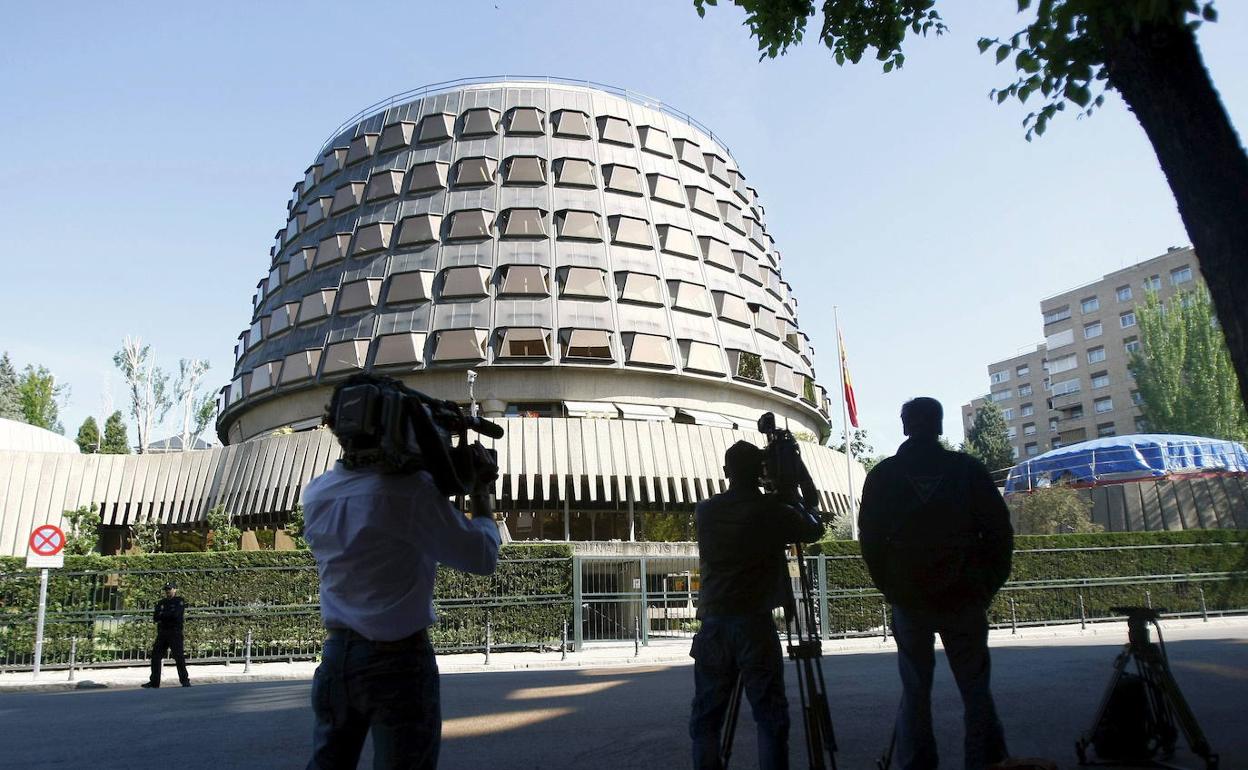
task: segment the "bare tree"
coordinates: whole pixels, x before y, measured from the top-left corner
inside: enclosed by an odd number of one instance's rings
[[[209,362],[202,359],[184,359],[179,361],[179,374],[174,386],[174,399],[177,403],[182,415],[180,436],[183,450],[194,449],[193,444],[206,426],[201,421],[200,415],[203,409],[204,397],[200,395],[199,391],[204,375],[210,367]]]
[[[131,413],[136,423],[139,453],[145,453],[150,445],[152,430],[163,421],[172,404],[168,388],[169,375],[156,366],[155,356],[151,353],[149,345],[144,345],[140,338],[127,336],[123,341],[123,347],[114,356],[114,363],[122,373],[130,392]]]

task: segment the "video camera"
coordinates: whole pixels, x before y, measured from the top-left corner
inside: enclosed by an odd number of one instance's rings
[[[469,430],[494,438],[501,438],[505,431],[500,425],[465,412],[456,402],[436,399],[408,387],[397,379],[362,373],[349,379],[336,389],[324,422],[333,430],[343,448],[343,464],[352,469],[374,468],[390,474],[428,470],[441,492],[449,496],[467,494],[497,478],[497,452],[475,442],[469,443],[467,435]]]
[[[766,436],[767,442],[764,453],[762,483],[767,492],[775,494],[787,503],[798,505],[812,512],[819,512],[817,489],[809,472],[801,457],[798,441],[788,429],[778,427],[774,413],[768,412],[759,417],[757,429]]]

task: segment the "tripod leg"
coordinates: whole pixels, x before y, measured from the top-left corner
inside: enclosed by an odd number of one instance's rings
[[[1076,749],[1081,765],[1086,763],[1086,750],[1091,744],[1098,727],[1104,719],[1111,697],[1131,658],[1130,645],[1127,645],[1115,660],[1112,674],[1093,718],[1090,726],[1076,742]]]
[[[1166,711],[1172,736],[1176,721],[1191,751],[1206,761],[1207,768],[1218,768],[1218,755],[1213,752],[1194,714],[1182,693],[1166,661],[1155,646],[1151,646],[1144,661],[1149,669],[1149,682],[1155,688],[1161,707]],[[1170,748],[1172,752],[1175,743],[1172,737]]]
[[[721,744],[720,748],[721,766],[726,770],[729,764],[735,736],[736,727],[739,720],[740,708],[744,685],[742,675],[738,674],[725,716],[724,724],[721,736]]]

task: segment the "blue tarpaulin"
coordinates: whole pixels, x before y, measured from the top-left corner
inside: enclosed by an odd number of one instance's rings
[[[1056,449],[1020,463],[1010,470],[1005,487],[1006,494],[1046,486],[1056,482],[1091,484],[1101,481],[1119,481],[1135,478],[1155,478],[1177,473],[1206,472],[1225,472],[1248,473],[1248,452],[1243,445],[1230,441],[1175,434],[1138,434],[1091,440]]]

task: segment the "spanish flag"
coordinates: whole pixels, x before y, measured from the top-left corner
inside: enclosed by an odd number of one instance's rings
[[[838,341],[840,345],[841,371],[844,393],[844,397],[849,421],[854,428],[859,428],[857,408],[852,382],[848,368],[844,341],[838,328]]]

